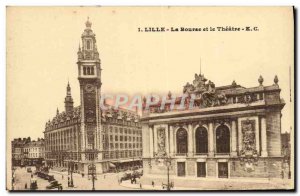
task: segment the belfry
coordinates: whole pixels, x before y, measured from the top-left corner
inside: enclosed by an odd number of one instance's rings
[[[78,173],[85,174],[90,174],[92,167],[94,173],[114,172],[121,169],[127,169],[131,167],[140,167],[142,164],[141,160],[142,152],[142,135],[139,115],[134,111],[119,108],[115,109],[106,104],[108,110],[102,110],[99,106],[102,82],[101,81],[101,62],[96,42],[96,36],[91,28],[92,24],[88,19],[85,24],[85,28],[81,36],[81,41],[77,53],[77,63],[78,77],[80,89],[80,105],[75,108],[71,92],[71,87],[68,81],[67,90],[65,100],[65,110],[61,112],[57,109],[56,115],[50,120],[46,124],[44,133],[45,137],[45,158],[47,166],[60,170],[66,168]]]

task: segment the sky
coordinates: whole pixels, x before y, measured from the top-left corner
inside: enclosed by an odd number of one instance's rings
[[[239,84],[245,87],[251,87],[258,86],[258,79],[261,74],[264,79],[264,85],[273,85],[274,75],[278,75],[281,97],[287,102],[282,112],[282,132],[288,131],[293,123],[292,105],[289,101],[289,67],[293,70],[294,49],[293,40],[293,17],[291,8],[269,7],[250,7],[246,8],[230,7],[225,8],[211,7],[135,7],[131,8],[127,7],[8,7],[7,12],[7,132],[8,140],[18,137],[43,137],[45,122],[54,117],[57,108],[63,112],[67,83],[70,82],[75,107],[79,105],[79,83],[77,77],[77,52],[87,17],[89,17],[97,40],[97,47],[100,54],[102,73],[102,93],[124,93],[130,95],[157,93],[166,93],[180,94],[185,84],[193,81],[195,73],[200,73],[200,57],[201,59],[201,69],[206,78],[214,82],[216,86],[229,85],[234,80]],[[138,28],[151,27],[219,27],[233,26],[238,27],[257,26],[260,31],[244,32],[138,32]]]

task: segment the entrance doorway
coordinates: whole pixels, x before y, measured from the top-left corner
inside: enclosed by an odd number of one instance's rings
[[[206,177],[206,163],[204,162],[197,162],[197,177]]]
[[[218,177],[221,178],[228,178],[228,163],[226,162],[218,162]]]
[[[185,176],[185,162],[177,162],[177,172],[178,176]]]

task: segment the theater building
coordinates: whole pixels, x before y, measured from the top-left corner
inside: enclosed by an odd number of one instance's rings
[[[221,178],[235,178],[239,177],[250,178],[281,178],[283,158],[281,151],[281,111],[286,103],[280,97],[280,90],[277,76],[275,76],[273,85],[264,86],[262,75],[258,79],[258,83],[256,87],[247,88],[239,85],[234,81],[229,85],[216,87],[214,83],[208,80],[201,74],[196,74],[192,84],[188,83],[184,86],[183,92],[187,97],[183,108],[176,109],[180,102],[180,98],[175,100],[175,110],[170,110],[169,106],[161,108],[159,103],[143,110],[142,122],[143,138],[143,162],[144,172],[143,181],[160,177],[167,178],[167,166],[169,166],[170,178]],[[192,94],[195,98],[192,109],[190,107]],[[169,94],[169,100],[173,96]]]
[[[142,147],[142,133],[138,115],[135,111],[131,111],[120,108],[106,110],[104,111],[100,109],[100,104],[101,88],[102,84],[101,79],[101,63],[96,43],[96,37],[91,28],[91,22],[87,20],[85,29],[82,35],[82,48],[80,45],[77,53],[78,57],[77,63],[79,86],[80,84],[80,105],[75,108],[71,94],[71,88],[68,83],[65,101],[65,109],[61,112],[57,109],[56,115],[46,123],[44,134],[45,138],[45,144],[46,164],[52,168],[65,169],[70,169],[76,172],[87,174],[90,168],[96,168],[96,173],[100,173],[107,172],[111,170],[125,169],[134,166],[141,165]]]

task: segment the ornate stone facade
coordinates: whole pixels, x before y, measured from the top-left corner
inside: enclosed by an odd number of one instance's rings
[[[194,109],[189,109],[188,104],[181,110],[160,109],[160,103],[147,109],[144,107],[142,121],[143,126],[143,149],[144,171],[143,181],[146,182],[154,176],[161,175],[166,178],[166,168],[157,165],[157,155],[162,155],[171,159],[172,165],[170,173],[172,178],[176,176],[181,177],[191,177],[198,178],[203,177],[226,178],[244,177],[267,178],[280,177],[282,165],[281,143],[280,139],[281,131],[281,111],[285,103],[280,97],[280,90],[277,77],[275,77],[273,85],[267,86],[263,86],[263,78],[260,76],[258,80],[259,86],[251,88],[246,88],[239,85],[234,81],[231,85],[216,87],[214,83],[208,80],[201,74],[195,74],[195,78],[192,84],[188,83],[184,86],[183,92],[186,97],[186,104],[190,101],[192,96],[196,97],[194,103]],[[161,138],[166,138],[166,154],[162,154],[160,148],[155,146],[161,146]],[[161,135],[161,127],[165,127],[165,136],[157,138],[157,134]],[[175,108],[180,104],[181,97],[175,100]]]

